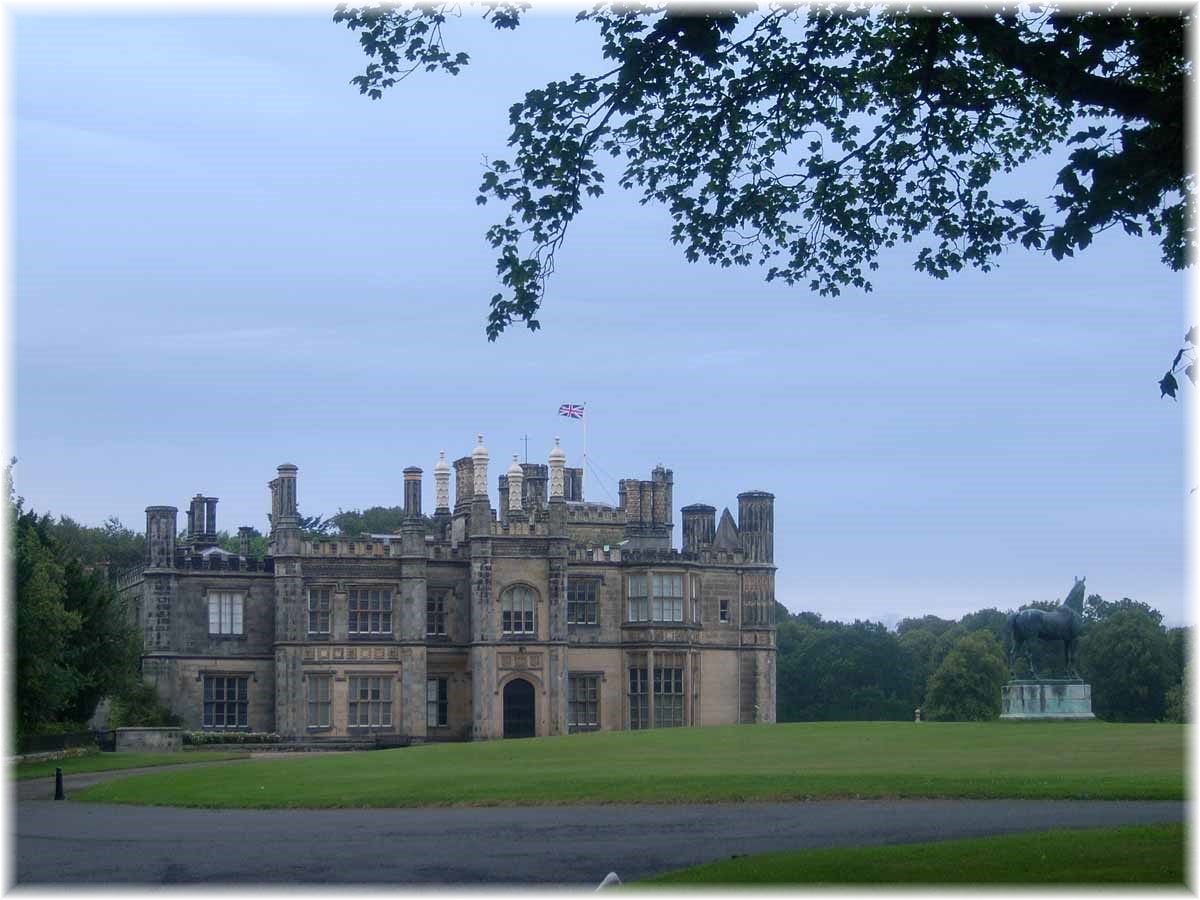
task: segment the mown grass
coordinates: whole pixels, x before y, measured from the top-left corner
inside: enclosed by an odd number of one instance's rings
[[[160,754],[142,753],[96,753],[63,759],[20,763],[10,770],[17,780],[54,776],[56,767],[61,767],[66,775],[144,767],[170,766],[188,763],[221,761],[248,757],[248,753],[210,752],[165,753]]]
[[[417,746],[398,750],[314,755],[143,775],[100,784],[74,794],[77,800],[218,808],[301,808],[733,801],[780,799],[946,797],[980,798],[1183,799],[1184,725],[1120,725],[1092,722],[1057,724],[965,723],[816,723],[583,734],[551,738]]]
[[[811,850],[738,857],[664,874],[634,883],[631,887],[698,885],[777,885],[920,884],[926,885],[1073,884],[1184,884],[1184,825],[1180,824],[1036,832],[994,837],[902,845]]]

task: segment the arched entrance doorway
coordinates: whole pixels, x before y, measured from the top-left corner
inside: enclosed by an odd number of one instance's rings
[[[504,738],[516,738],[533,737],[535,733],[535,693],[533,685],[523,678],[516,678],[504,686],[503,694]]]

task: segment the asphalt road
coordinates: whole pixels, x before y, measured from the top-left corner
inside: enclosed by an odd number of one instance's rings
[[[20,884],[144,884],[351,883],[508,885],[529,884],[596,886],[610,870],[627,880],[740,854],[804,848],[914,842],[1054,828],[1184,821],[1183,802],[1009,801],[837,801],[703,805],[621,805],[524,808],[471,808],[395,810],[239,811],[116,806],[31,799],[46,794],[41,782],[19,787],[15,815],[16,880]],[[76,776],[68,781],[69,790],[97,777]]]

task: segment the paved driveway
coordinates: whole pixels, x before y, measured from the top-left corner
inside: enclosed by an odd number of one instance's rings
[[[803,848],[913,842],[1053,828],[1183,821],[1186,807],[1180,802],[1007,801],[837,801],[669,806],[629,805],[522,808],[216,811],[118,806],[19,798],[15,811],[16,880],[21,884],[391,883],[496,885],[522,883],[594,886],[611,870],[628,880],[733,855]],[[76,776],[68,780],[68,794],[73,787],[102,776]],[[22,790],[27,798],[47,793],[31,783]]]

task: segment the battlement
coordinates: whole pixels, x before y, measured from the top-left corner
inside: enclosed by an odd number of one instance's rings
[[[504,537],[539,536],[544,537],[550,536],[550,527],[546,521],[515,521],[502,522],[494,520],[490,524],[491,528],[490,532],[491,536]]]
[[[616,546],[597,547],[575,544],[568,549],[568,560],[573,562],[588,563],[622,563],[628,565],[655,563],[690,563],[714,565],[741,565],[746,563],[745,555],[741,552],[716,551],[705,549],[699,552],[682,551],[673,549],[626,549]]]
[[[566,519],[569,524],[609,524],[624,525],[626,521],[626,514],[623,508],[607,506],[603,504],[583,502],[571,502],[566,505]]]
[[[257,573],[255,572],[274,573],[274,558],[269,556],[262,558],[242,558],[236,555],[216,553],[201,554],[197,553],[190,553],[180,548],[174,555],[174,568],[178,571],[216,571]]]
[[[337,537],[301,541],[301,556],[335,558],[386,558],[400,555],[400,535],[360,537],[355,538]]]
[[[144,580],[144,565],[138,565],[122,571],[117,576],[116,581],[117,591],[123,591]]]

